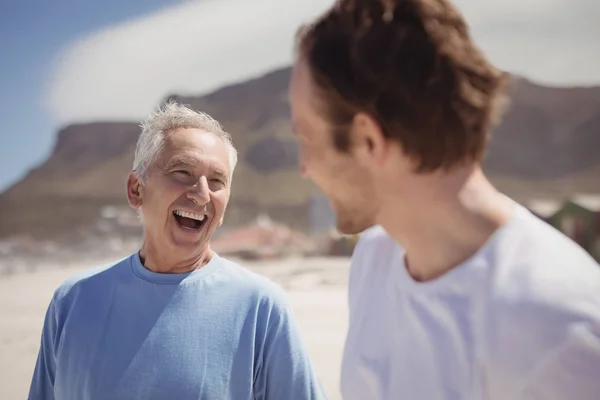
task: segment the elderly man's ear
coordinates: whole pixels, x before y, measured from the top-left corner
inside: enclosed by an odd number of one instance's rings
[[[139,209],[142,205],[142,198],[143,186],[140,180],[133,171],[129,173],[127,183],[127,195],[129,204],[132,208]]]

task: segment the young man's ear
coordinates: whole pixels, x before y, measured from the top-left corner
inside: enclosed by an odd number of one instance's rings
[[[375,167],[383,165],[388,151],[388,147],[387,142],[379,123],[369,115],[364,113],[358,113],[353,120],[351,131],[353,147],[362,165]]]
[[[128,176],[127,183],[127,195],[128,201],[131,207],[135,209],[139,209],[142,205],[142,196],[143,186],[141,180],[135,172],[131,171]]]

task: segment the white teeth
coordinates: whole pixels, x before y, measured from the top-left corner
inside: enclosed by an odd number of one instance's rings
[[[196,220],[201,221],[205,218],[205,215],[203,214],[193,213],[185,211],[180,210],[176,210],[175,213],[177,215],[188,218]]]

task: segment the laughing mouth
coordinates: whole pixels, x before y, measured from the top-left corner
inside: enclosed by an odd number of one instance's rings
[[[186,211],[180,210],[175,210],[173,214],[178,223],[182,228],[187,230],[196,231],[200,229],[204,224],[206,220],[206,215],[199,213],[194,213]]]

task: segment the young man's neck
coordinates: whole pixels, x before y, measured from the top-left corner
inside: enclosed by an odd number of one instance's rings
[[[145,241],[140,251],[140,256],[142,263],[147,270],[158,273],[173,274],[190,272],[203,267],[211,260],[213,253],[208,244],[198,252],[186,257],[182,257],[174,253],[157,252],[154,246]]]
[[[497,229],[507,222],[512,213],[512,204],[490,184],[479,168],[470,168],[443,174],[430,175],[417,178],[409,194],[405,192],[396,196],[392,192],[386,199],[380,216],[381,224],[406,251],[407,268],[411,276],[417,281],[427,281],[437,278],[467,260],[481,248]]]

